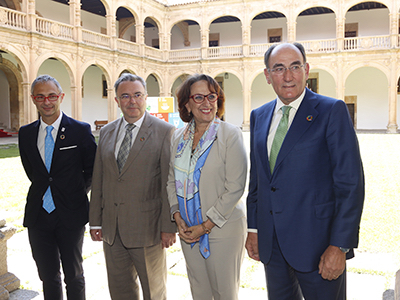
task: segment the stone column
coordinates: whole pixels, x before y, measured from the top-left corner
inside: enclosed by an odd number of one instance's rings
[[[243,117],[242,130],[245,131],[249,131],[250,129],[250,123],[251,103],[251,81],[250,83],[248,77],[249,70],[245,67],[247,66],[243,66],[243,96]]]
[[[114,98],[114,91],[112,88],[108,88],[107,91],[108,110],[108,121],[109,123],[115,120],[117,117],[118,106]]]
[[[6,226],[6,222],[5,219],[1,219],[0,222],[0,300],[9,300],[9,293],[19,288],[20,284],[20,280],[13,274],[9,272],[7,266],[7,240],[13,236],[17,229],[11,226]]]
[[[399,42],[398,38],[399,22],[398,18],[399,16],[397,12],[395,13],[393,13],[389,14],[390,22],[390,34],[391,44],[391,48],[395,48],[398,46]]]
[[[82,36],[81,15],[81,2],[78,0],[71,0],[69,1],[70,11],[70,25],[74,26],[73,32],[73,36],[74,40],[78,42],[82,42]]]
[[[293,22],[288,21],[287,24],[287,38],[288,42],[295,42],[296,40],[296,28],[297,22],[295,21],[291,21]]]
[[[336,33],[337,47],[337,51],[343,51],[344,47],[344,42],[345,18],[341,18],[340,17],[336,18]]]
[[[243,54],[245,57],[249,56],[250,51],[251,39],[251,26],[242,26],[242,40],[243,50]]]
[[[202,29],[201,32],[201,56],[204,60],[205,59],[208,57],[209,39],[209,29]]]
[[[388,89],[389,101],[389,121],[387,127],[387,133],[397,133],[398,126],[397,123],[397,76],[396,72],[397,60],[396,54],[392,54],[391,60],[389,85]]]

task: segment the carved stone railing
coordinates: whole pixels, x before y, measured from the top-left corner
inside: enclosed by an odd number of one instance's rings
[[[134,54],[139,55],[139,44],[129,41],[121,39],[118,39],[117,42],[117,49],[122,52],[125,52]]]
[[[36,20],[36,31],[43,34],[47,35],[64,39],[73,40],[73,26],[54,21],[43,18],[37,17]]]
[[[201,58],[201,49],[197,49],[199,48],[195,49],[191,49],[173,50],[169,51],[169,60],[174,61],[196,60],[202,59]]]
[[[267,43],[265,44],[254,44],[250,45],[249,54],[249,56],[256,57],[263,56],[264,54],[267,50],[272,44],[273,43]]]
[[[10,226],[6,226],[6,222],[3,218],[0,221],[0,300],[9,300],[9,293],[19,288],[20,284],[20,280],[12,273],[8,272],[7,261],[7,240],[11,238],[17,230],[15,228]]]
[[[391,47],[390,38],[389,34],[386,36],[381,36],[363,37],[345,38],[344,41],[344,50],[359,50],[380,49],[387,49]]]
[[[144,46],[144,56],[147,57],[156,59],[160,60],[162,59],[163,51],[159,49],[148,46]]]
[[[24,13],[10,9],[2,7],[0,7],[0,26],[10,27],[25,30],[27,29],[26,13]]]
[[[82,41],[86,43],[91,45],[103,47],[110,48],[111,44],[111,38],[110,36],[94,32],[84,29],[82,29]]]
[[[319,40],[305,41],[301,41],[301,43],[304,47],[306,51],[307,52],[311,52],[315,53],[322,52],[332,52],[337,51],[337,40],[335,39],[327,39],[325,40]]]
[[[243,56],[243,47],[244,46],[240,45],[239,46],[235,46],[215,47],[209,47],[207,50],[207,58],[230,58],[239,57]]]

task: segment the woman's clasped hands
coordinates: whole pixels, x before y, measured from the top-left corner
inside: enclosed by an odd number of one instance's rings
[[[178,233],[179,237],[185,241],[185,242],[190,244],[191,243],[197,242],[201,239],[199,238],[208,232],[212,231],[210,230],[212,229],[207,230],[207,229],[204,225],[204,223],[190,227],[188,227],[186,223],[183,219],[180,214],[180,212],[176,212],[175,214],[174,212],[174,218],[178,228]],[[207,228],[214,227],[212,226],[211,226]],[[212,224],[214,223],[209,222]]]

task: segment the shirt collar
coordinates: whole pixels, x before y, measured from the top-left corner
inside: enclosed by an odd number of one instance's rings
[[[62,111],[59,116],[54,123],[50,124],[55,130],[55,132],[58,132],[58,128],[59,129],[63,114]],[[46,124],[42,119],[42,117],[40,117],[40,129],[45,131],[47,126],[49,126],[49,124]]]
[[[135,127],[137,127],[139,130],[144,120],[145,114],[145,112],[142,117],[138,120],[135,123],[134,121]],[[125,128],[127,124],[130,124],[124,119],[126,118],[122,117],[123,122],[122,126],[123,124],[123,128]]]
[[[290,103],[289,106],[290,106],[296,111],[297,111],[300,105],[304,98],[306,91],[306,89],[304,89],[303,93],[295,100]],[[286,105],[277,97],[277,102],[275,108],[275,113],[277,113],[280,109],[282,107]]]

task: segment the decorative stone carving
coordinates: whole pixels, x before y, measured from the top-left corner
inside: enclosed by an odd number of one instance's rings
[[[4,219],[0,219],[0,300],[9,300],[9,293],[19,288],[20,284],[20,280],[12,273],[8,272],[7,263],[7,240],[13,236],[16,231],[16,228],[11,226],[6,226],[6,222]]]
[[[0,12],[0,24],[2,25],[6,24],[8,19],[7,14],[7,12],[2,10]]]
[[[368,49],[372,47],[373,46],[373,42],[372,39],[368,38],[367,39],[363,39],[361,42],[361,45],[363,49]]]
[[[52,35],[55,36],[59,36],[60,32],[60,27],[57,23],[53,23],[51,26],[50,30]]]

